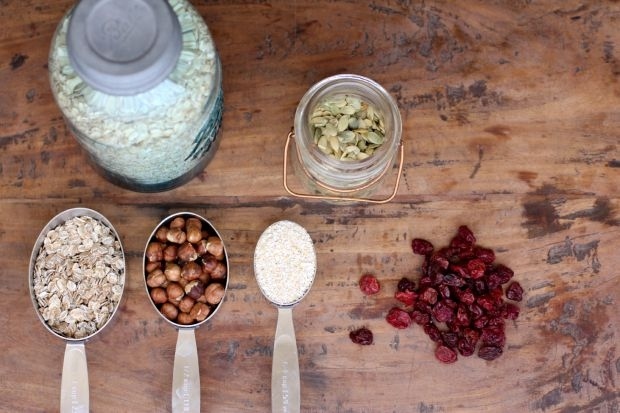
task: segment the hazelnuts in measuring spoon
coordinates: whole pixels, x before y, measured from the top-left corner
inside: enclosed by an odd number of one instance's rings
[[[205,320],[217,307],[224,297],[227,278],[227,263],[223,242],[204,221],[195,216],[188,214],[175,216],[161,224],[154,232],[145,249],[144,260],[145,279],[150,298],[162,315],[172,322],[182,325],[192,325]]]

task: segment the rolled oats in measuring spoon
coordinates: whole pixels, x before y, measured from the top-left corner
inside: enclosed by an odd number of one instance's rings
[[[301,226],[291,221],[284,220],[273,223],[262,234],[257,243],[254,256],[254,270],[256,279],[261,291],[266,298],[278,307],[278,319],[274,341],[271,390],[272,412],[300,412],[300,382],[298,356],[292,314],[292,307],[304,298],[312,286],[316,271],[316,256],[313,243],[307,231]]]

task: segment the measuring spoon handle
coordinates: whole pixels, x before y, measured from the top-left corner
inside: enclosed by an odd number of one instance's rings
[[[298,355],[292,313],[292,308],[278,308],[278,318],[275,336],[272,365],[272,380],[271,387],[272,413],[300,413],[300,379]]]
[[[178,332],[175,354],[173,373],[172,400],[172,413],[200,413],[200,380],[198,358],[194,329],[192,328],[181,328]]]
[[[61,384],[61,394],[60,413],[89,413],[89,388],[87,364],[84,342],[78,342],[76,343],[67,343],[65,350],[63,365]]]

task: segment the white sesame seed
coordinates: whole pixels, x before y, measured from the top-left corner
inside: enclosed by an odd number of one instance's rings
[[[306,230],[301,226],[291,221],[283,220],[270,225],[263,233],[257,243],[254,256],[254,269],[257,282],[262,292],[268,300],[277,305],[286,306],[294,304],[303,298],[312,285],[316,270],[316,257],[312,240]]]

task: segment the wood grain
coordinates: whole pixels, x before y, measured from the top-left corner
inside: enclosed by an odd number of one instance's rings
[[[215,38],[224,68],[225,112],[217,155],[200,175],[182,187],[162,193],[142,194],[120,189],[96,174],[66,127],[49,88],[46,62],[52,33],[71,1],[0,0],[0,292],[0,324],[6,327],[0,338],[0,410],[8,412],[58,412],[64,343],[43,329],[32,307],[28,287],[28,261],[37,234],[52,216],[68,207],[87,206],[102,212],[120,232],[127,256],[127,285],[122,305],[112,325],[87,343],[92,412],[170,412],[170,393],[176,332],[155,313],[147,298],[141,272],[142,254],[148,235],[160,219],[175,211],[190,210],[211,219],[229,247],[231,284],[221,311],[197,332],[204,412],[269,412],[271,359],[276,310],[260,295],[252,271],[252,253],[260,232],[276,219],[292,219],[308,229],[316,245],[319,267],[311,293],[294,309],[302,382],[302,411],[355,413],[402,412],[616,412],[620,409],[619,284],[620,253],[620,3],[612,1],[329,1],[193,0]],[[314,82],[332,74],[348,72],[372,77],[396,98],[402,115],[405,162],[399,194],[387,205],[338,205],[289,198],[282,186],[282,150],[299,99]],[[421,260],[410,252],[410,239],[421,236],[443,246],[462,223],[471,226],[481,244],[495,249],[498,261],[511,267],[526,291],[518,321],[507,324],[507,349],[501,358],[493,362],[461,357],[454,365],[441,365],[433,356],[433,345],[419,327],[396,331],[384,321],[397,282],[403,275],[418,279]],[[356,283],[364,272],[376,273],[384,287],[377,297],[362,297]],[[358,326],[369,326],[376,338],[373,346],[359,347],[349,341],[348,332]]]

